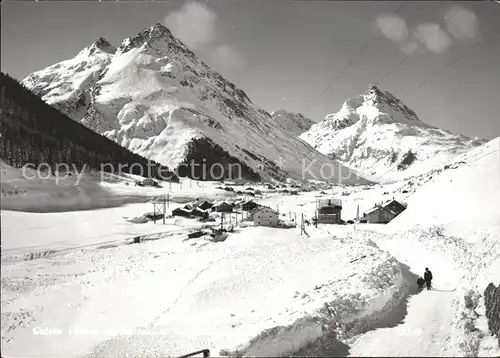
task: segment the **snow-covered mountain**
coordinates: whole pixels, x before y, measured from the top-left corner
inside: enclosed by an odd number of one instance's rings
[[[56,106],[72,118],[137,153],[173,168],[193,160],[209,167],[214,163],[221,163],[226,166],[231,163],[242,163],[244,177],[248,179],[326,179],[321,176],[321,167],[327,164],[334,168],[327,179],[349,183],[367,182],[354,172],[315,150],[303,141],[284,131],[268,113],[254,104],[244,92],[205,64],[166,28],[159,23],[126,40],[116,49],[103,38],[82,51],[73,59],[59,63],[32,74],[23,81],[24,85],[38,94],[50,104]]]
[[[275,111],[271,112],[271,116],[280,127],[286,132],[299,136],[303,133],[309,130],[315,122],[299,113],[292,113],[282,109]]]
[[[385,179],[398,179],[420,174],[442,165],[452,158],[484,143],[484,141],[477,138],[473,139],[431,126],[421,121],[415,113],[392,94],[371,84],[363,95],[346,100],[338,112],[327,115],[323,121],[312,126],[310,130],[299,136],[321,152],[340,161],[346,165],[369,175]]]
[[[91,98],[89,89],[95,86],[101,72],[111,61],[113,54],[118,50],[105,39],[101,37],[90,46],[85,48],[81,51],[72,59],[66,60],[48,67],[43,70],[33,73],[23,80],[22,84],[44,99],[49,104],[57,108],[77,121],[86,114]]]

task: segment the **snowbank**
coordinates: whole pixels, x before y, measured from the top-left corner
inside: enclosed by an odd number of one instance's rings
[[[403,228],[417,225],[425,227],[436,225],[445,225],[448,229],[463,233],[471,230],[487,230],[491,232],[500,232],[500,180],[500,159],[499,154],[500,138],[496,138],[488,143],[454,159],[450,167],[418,190],[415,195],[408,198],[408,209],[390,224]]]
[[[301,238],[298,231],[254,227],[231,234],[225,242],[199,245],[203,238],[183,242],[179,235],[145,243],[90,250],[74,250],[62,256],[2,265],[3,302],[2,321],[3,350],[6,355],[22,355],[75,356],[91,352],[95,356],[133,356],[178,355],[206,347],[216,354],[238,350],[248,355],[281,355],[296,351],[326,335],[337,335],[363,317],[367,317],[382,309],[389,301],[399,299],[402,288],[401,272],[397,262],[388,254],[362,240],[338,239],[334,237]],[[36,335],[34,329],[60,329],[60,334]]]

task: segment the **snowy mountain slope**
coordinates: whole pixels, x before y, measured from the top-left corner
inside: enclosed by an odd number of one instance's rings
[[[315,122],[299,113],[292,113],[282,109],[275,111],[271,112],[271,116],[275,121],[285,132],[293,134],[298,136],[307,131],[315,124]]]
[[[500,137],[453,159],[441,172],[419,188],[407,199],[408,209],[386,226],[368,231],[358,231],[353,235],[363,239],[370,238],[380,248],[389,252],[400,261],[408,265],[413,272],[420,273],[428,266],[433,273],[433,289],[411,296],[408,302],[408,312],[403,321],[390,320],[387,327],[370,331],[355,338],[350,345],[350,356],[499,356],[500,348],[488,328],[485,313],[484,291],[489,283],[500,284],[500,198]]]
[[[312,126],[310,130],[299,137],[303,139],[319,151],[340,161],[344,164],[367,174],[384,179],[399,179],[423,173],[443,164],[452,158],[484,143],[481,139],[473,139],[431,126],[419,120],[416,114],[399,100],[387,91],[382,91],[374,85],[370,85],[367,91],[360,96],[349,99],[345,102],[339,112],[327,115],[324,121]]]
[[[456,231],[465,232],[474,225],[493,231],[500,232],[500,185],[500,137],[455,158],[447,167],[445,171],[417,190],[415,194],[408,198],[408,209],[395,219],[391,225],[404,226],[423,224],[448,224],[461,229]],[[428,204],[432,199],[432,205]]]
[[[116,51],[116,47],[110,44],[108,41],[101,37],[91,45],[85,48],[77,54],[74,58],[58,63],[36,72],[24,79],[22,83],[36,94],[43,98],[48,104],[52,105],[71,117],[73,119],[77,120],[83,116],[87,111],[90,101],[90,95],[89,88],[95,85],[100,72],[109,64],[113,55]]]
[[[334,167],[335,173],[329,179],[350,183],[367,182],[356,174],[316,151],[303,141],[284,132],[272,119],[270,114],[253,104],[246,94],[202,62],[164,26],[157,24],[132,37],[125,39],[113,55],[106,52],[106,60],[98,61],[94,72],[98,73],[97,81],[77,81],[84,65],[77,66],[72,64],[95,62],[78,56],[69,62],[72,66],[57,64],[30,76],[22,82],[75,119],[133,151],[173,168],[192,160],[198,163],[205,162],[208,169],[213,163],[242,163],[244,178],[251,179],[320,179],[320,168],[324,163]],[[52,73],[65,66],[66,76],[58,76]],[[311,171],[302,176],[303,166],[308,167],[312,162]],[[54,78],[50,85],[45,78]]]

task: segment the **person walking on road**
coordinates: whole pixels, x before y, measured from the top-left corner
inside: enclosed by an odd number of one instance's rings
[[[418,286],[419,290],[422,290],[424,286],[425,282],[425,280],[421,277],[419,277],[417,281]]]
[[[431,282],[433,278],[432,273],[428,268],[425,268],[424,278],[427,288],[427,290],[430,290],[431,288]]]

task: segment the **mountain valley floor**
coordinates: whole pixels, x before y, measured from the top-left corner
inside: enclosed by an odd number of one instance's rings
[[[132,223],[130,219],[152,210],[151,198],[170,192],[169,211],[197,198],[232,200],[237,194],[216,189],[219,183],[204,183],[183,179],[177,186],[162,182],[164,189],[134,187],[119,179],[100,184],[107,194],[121,196],[132,194],[141,199],[124,205],[79,210],[79,206],[54,192],[49,197],[52,202],[63,200],[54,212],[33,212],[37,201],[30,201],[31,188],[14,174],[16,170],[3,166],[2,187],[12,194],[2,205],[2,351],[7,356],[52,356],[77,357],[132,356],[137,357],[176,356],[207,348],[216,356],[336,355],[341,356],[499,356],[500,350],[493,336],[488,332],[482,295],[488,283],[500,284],[500,207],[500,160],[498,150],[500,141],[496,139],[454,160],[458,165],[438,173],[393,183],[367,186],[335,186],[319,191],[302,192],[298,195],[284,195],[257,184],[250,185],[264,193],[254,201],[280,211],[280,215],[311,218],[318,198],[343,198],[343,219],[354,219],[359,206],[361,213],[380,201],[393,197],[408,204],[408,209],[387,225],[354,224],[306,226],[307,235],[302,235],[299,227],[288,229],[237,225],[224,242],[212,242],[204,236],[187,240],[188,233],[201,227],[203,223],[185,218],[170,218],[164,223]],[[428,266],[434,274],[433,291],[416,292],[415,280]],[[470,210],[465,223],[457,207],[459,202]],[[15,197],[23,197],[27,208],[13,207]],[[132,244],[134,238],[139,236],[140,243]],[[45,191],[57,190],[47,185]]]

